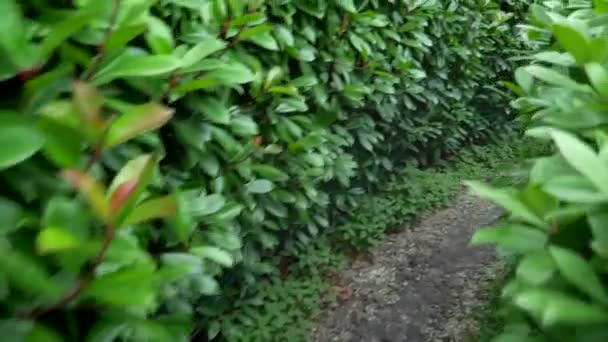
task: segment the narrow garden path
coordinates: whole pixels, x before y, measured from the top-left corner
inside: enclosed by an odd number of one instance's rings
[[[494,223],[503,212],[494,205],[463,190],[449,207],[426,214],[415,224],[400,232],[390,235],[384,243],[373,250],[369,261],[357,260],[342,274],[335,287],[340,302],[322,321],[314,334],[314,340],[321,342],[416,342],[439,341],[473,342],[477,330],[475,315],[484,305],[487,298],[487,288],[500,266],[492,248],[470,247],[469,242],[472,234],[476,228]]]

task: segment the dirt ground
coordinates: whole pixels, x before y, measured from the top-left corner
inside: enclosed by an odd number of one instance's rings
[[[501,210],[489,202],[482,200],[463,190],[451,206],[423,216],[418,223],[389,236],[385,243],[373,250],[370,260],[357,260],[343,273],[335,287],[340,303],[330,311],[313,334],[313,340],[320,342],[417,342],[438,341],[473,342],[477,329],[475,319],[477,310],[481,309],[486,301],[488,287],[500,266],[492,248],[470,247],[469,242],[472,234],[476,228],[494,223],[500,216]]]

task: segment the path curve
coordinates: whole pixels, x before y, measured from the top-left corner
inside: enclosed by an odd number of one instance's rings
[[[475,228],[494,223],[503,212],[496,206],[463,190],[449,207],[424,215],[417,224],[398,233],[389,235],[384,243],[372,251],[371,261],[354,261],[349,269],[344,271],[334,289],[343,301],[327,315],[313,334],[313,340],[320,342],[419,342],[436,341],[473,342],[476,329],[474,316],[484,304],[488,285],[500,266],[492,248],[470,247],[469,242]]]

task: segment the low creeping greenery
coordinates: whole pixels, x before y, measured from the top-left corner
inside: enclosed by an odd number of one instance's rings
[[[577,341],[584,342],[608,340],[608,206],[608,133],[606,129],[608,104],[608,4],[604,1],[548,1],[532,6],[530,22],[525,27],[528,39],[540,49],[535,53],[524,57],[530,64],[515,71],[517,84],[511,87],[521,96],[515,103],[528,123],[528,135],[552,143],[552,151],[536,159],[529,171],[528,181],[520,187],[493,188],[480,183],[471,183],[471,187],[480,195],[496,202],[509,212],[509,220],[477,232],[472,241],[478,244],[493,243],[502,251],[517,258],[515,270],[502,291],[504,325],[504,332],[492,341]]]
[[[248,341],[307,341],[316,317],[322,317],[321,309],[330,305],[335,299],[333,290],[330,286],[331,276],[340,270],[353,248],[365,250],[380,242],[387,232],[405,227],[426,210],[446,205],[462,188],[462,180],[480,178],[491,180],[495,184],[520,182],[519,166],[528,159],[546,151],[546,144],[531,144],[531,140],[518,138],[514,135],[508,135],[495,144],[484,146],[474,146],[460,154],[456,159],[425,170],[409,168],[396,173],[391,181],[375,193],[369,194],[364,203],[350,221],[339,228],[335,235],[323,236],[316,239],[294,264],[289,265],[289,276],[256,285],[257,296],[242,303],[242,308],[222,318],[229,340]],[[418,189],[414,195],[406,189]]]

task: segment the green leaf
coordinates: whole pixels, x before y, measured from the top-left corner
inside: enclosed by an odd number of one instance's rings
[[[174,116],[174,111],[160,104],[152,103],[148,103],[142,105],[132,106],[119,117],[113,121],[106,134],[104,141],[104,146],[111,147],[122,143],[149,131],[154,130],[161,127]]]
[[[546,181],[543,186],[543,190],[559,199],[570,202],[579,203],[595,203],[608,202],[608,195],[601,192],[589,181],[587,179],[580,176],[554,176]]]
[[[186,52],[182,59],[182,68],[186,68],[190,67],[199,62],[208,56],[220,50],[224,49],[227,45],[225,41],[218,39],[214,37],[210,36],[205,38]]]
[[[555,36],[560,45],[574,57],[579,64],[583,64],[587,62],[589,58],[589,39],[586,34],[573,25],[571,25],[566,21],[562,21],[560,22],[554,23],[552,29]]]
[[[305,75],[292,80],[288,83],[297,88],[306,88],[313,87],[320,83],[314,75]]]
[[[196,198],[192,199],[189,204],[189,210],[190,214],[196,217],[205,216],[210,215],[216,213],[223,208],[226,203],[225,198],[220,194],[212,194],[210,195],[202,195]]]
[[[577,254],[569,250],[554,246],[550,248],[550,252],[562,276],[575,286],[595,300],[602,303],[608,303],[608,297],[599,278],[587,261]]]
[[[299,112],[303,112],[308,111],[308,107],[306,103],[303,99],[281,99],[279,105],[277,106],[276,111],[280,113]]]
[[[219,333],[221,330],[221,324],[217,321],[212,321],[209,325],[207,329],[207,336],[209,340],[213,340]]]
[[[148,45],[156,54],[169,54],[172,52],[174,44],[172,32],[170,27],[162,20],[154,16],[149,15],[151,16],[147,16],[147,31],[145,35],[145,38]]]
[[[234,62],[232,63],[226,63],[214,68],[209,71],[202,77],[185,83],[173,89],[177,93],[184,93],[200,89],[205,89],[214,87],[218,85],[232,86],[235,85],[249,83],[253,81],[255,77],[251,70],[243,64]]]
[[[582,90],[584,91],[588,89],[587,86],[580,84],[573,80],[569,77],[562,74],[554,70],[536,65],[532,65],[524,68],[524,70],[533,76],[549,84],[574,90]]]
[[[282,182],[286,181],[290,178],[288,174],[284,172],[273,166],[264,164],[256,164],[251,166],[251,170],[256,174],[261,177],[275,182]]]
[[[267,89],[271,86],[278,82],[283,76],[283,72],[282,68],[278,66],[275,66],[269,70],[267,74],[266,78],[264,82],[264,88]]]
[[[175,216],[169,220],[170,226],[174,230],[176,235],[180,242],[185,242],[189,238],[191,233],[197,227],[192,216],[189,209],[190,199],[184,192],[176,191],[175,198],[177,202],[177,206]]]
[[[279,47],[275,39],[271,33],[272,27],[267,24],[260,25],[243,30],[239,37],[243,40],[250,41],[257,45],[262,47],[268,50],[274,51],[278,51]]]
[[[203,258],[211,260],[225,267],[232,267],[234,261],[231,255],[227,252],[219,248],[211,246],[200,246],[198,247],[194,247],[190,249],[191,253]]]
[[[94,18],[95,13],[80,11],[68,17],[49,28],[49,30],[46,34],[45,38],[42,42],[40,48],[40,58],[47,58],[57,47],[82,28]],[[42,64],[47,61],[40,61]]]
[[[276,36],[280,43],[284,46],[292,47],[293,46],[295,42],[294,37],[291,31],[286,26],[282,25],[275,25],[274,27],[274,31]]]
[[[356,13],[357,11],[354,1],[355,0],[336,0],[336,4],[345,10],[352,13]]]
[[[151,309],[155,303],[155,291],[156,283],[154,267],[148,264],[138,264],[128,267],[122,268],[115,272],[105,274],[94,279],[87,288],[83,291],[84,296],[91,297],[98,302],[118,307],[123,307],[133,309]]]
[[[215,123],[222,124],[226,124],[230,123],[230,112],[223,102],[220,102],[219,100],[209,97],[207,97],[200,101],[201,110],[205,117],[207,119]]]
[[[219,161],[215,155],[211,153],[204,153],[200,158],[200,164],[203,169],[209,176],[213,177],[217,177],[219,174],[220,169],[220,165]]]
[[[556,267],[550,254],[545,250],[541,250],[527,255],[522,259],[517,267],[516,272],[518,278],[532,285],[539,286],[547,282],[554,273],[556,269]]]
[[[222,84],[227,85],[242,84],[252,82],[254,79],[254,75],[248,67],[242,64],[238,63],[230,63],[232,64],[227,64],[215,70],[210,71],[206,76],[219,80]]]
[[[249,24],[266,20],[266,16],[265,13],[261,12],[254,12],[252,13],[248,13],[246,14],[236,18],[230,21],[231,26],[239,26]]]
[[[178,94],[181,94],[201,89],[205,89],[214,87],[223,83],[220,80],[212,77],[205,76],[203,77],[186,82],[174,88],[173,91]]]
[[[479,196],[493,201],[509,211],[513,216],[540,227],[546,227],[547,224],[513,194],[507,191],[498,189],[493,189],[488,186],[478,182],[466,182],[467,185]]]
[[[54,300],[60,296],[61,290],[46,271],[30,256],[16,251],[11,251],[4,249],[0,251],[0,274],[4,274],[8,279],[12,287],[14,287],[31,295],[43,297],[50,300]]]
[[[25,22],[21,12],[20,5],[14,0],[5,0],[0,2],[0,12],[3,18],[0,22],[0,48],[6,56],[10,62],[21,70],[25,70],[32,67],[38,56],[35,45],[31,44],[27,38]]]
[[[133,55],[124,53],[109,63],[95,74],[92,82],[98,85],[108,83],[117,78],[132,77],[146,77],[162,75],[169,73],[181,67],[181,62],[177,57],[170,55],[155,55],[151,56],[145,55]]]
[[[41,149],[45,141],[44,136],[33,123],[25,117],[10,113],[0,111],[0,146],[2,146],[0,153],[0,170],[8,168],[25,160]]]
[[[597,93],[604,98],[608,100],[608,73],[604,67],[601,64],[593,62],[585,65],[585,69],[587,76]]]
[[[86,141],[91,140],[92,135],[86,136],[89,131],[78,117],[81,115],[76,112],[75,107],[69,103],[56,103],[44,106],[41,110],[41,115],[39,121],[39,128],[45,135],[45,143],[42,152],[45,156],[57,165],[63,168],[71,168],[77,166],[84,156],[82,152]]]
[[[4,197],[0,197],[0,236],[3,236],[12,232],[20,228],[19,222],[23,215],[23,211],[20,205]]]
[[[80,246],[80,242],[68,231],[59,227],[47,227],[38,234],[36,241],[37,250],[41,254],[53,253],[76,248]]]
[[[505,226],[495,227],[480,229],[476,231],[472,239],[472,244],[485,244],[492,243],[514,252],[525,253],[543,249],[548,239],[544,233],[536,229],[521,225],[512,224]]]
[[[577,65],[575,59],[570,55],[566,53],[562,53],[555,51],[542,51],[531,56],[528,58],[535,60],[568,67]]]
[[[209,219],[216,222],[223,222],[231,220],[239,216],[244,207],[238,203],[232,202],[227,202],[222,208],[222,209],[213,214]]]
[[[561,153],[569,164],[584,176],[596,186],[598,190],[602,191],[604,194],[608,194],[608,164],[595,153],[591,148],[581,141],[575,136],[569,133],[557,130],[552,130],[551,135]]]
[[[143,33],[147,30],[147,23],[136,23],[138,24],[126,25],[122,25],[114,30],[108,39],[106,45],[105,43],[105,48],[108,53],[115,52],[122,48],[130,41],[134,39]]]
[[[144,202],[135,207],[131,213],[126,218],[124,222],[125,225],[141,223],[150,220],[155,219],[173,217],[177,211],[177,201],[174,195],[170,195],[162,197],[151,199]]]
[[[273,190],[274,188],[274,183],[268,180],[264,179],[258,179],[246,184],[246,191],[253,194],[264,194],[269,192]]]
[[[516,69],[515,74],[515,79],[518,85],[522,88],[524,92],[529,93],[532,89],[534,82],[534,80],[532,76],[524,67],[521,67]]]
[[[250,117],[246,116],[240,116],[231,120],[230,124],[231,132],[237,135],[247,137],[259,134],[258,124]]]
[[[538,289],[531,289],[523,292],[517,295],[515,299],[516,305],[529,312],[540,319],[545,326],[561,324],[570,324],[585,325],[605,322],[608,321],[608,314],[600,308],[579,300],[565,296],[561,293],[548,290]]]

